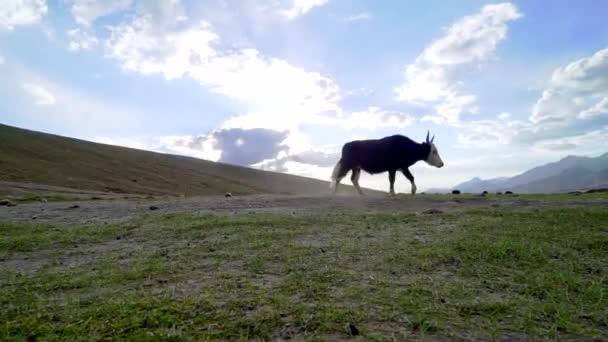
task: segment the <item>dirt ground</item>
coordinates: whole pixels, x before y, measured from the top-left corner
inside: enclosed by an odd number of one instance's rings
[[[504,195],[487,197],[471,195],[399,195],[394,197],[350,196],[332,196],[328,195],[310,196],[276,195],[251,195],[233,197],[213,196],[182,198],[173,198],[149,200],[75,200],[71,201],[22,203],[14,207],[0,206],[0,220],[8,222],[22,223],[27,222],[41,222],[59,225],[75,225],[118,222],[153,215],[159,215],[171,213],[188,213],[195,214],[264,212],[294,214],[348,210],[359,210],[373,212],[415,212],[423,213],[435,210],[448,211],[488,208],[519,209],[530,208],[581,207],[608,207],[608,198],[578,199],[543,199]]]

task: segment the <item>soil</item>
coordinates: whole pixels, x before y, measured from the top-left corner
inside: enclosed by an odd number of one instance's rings
[[[0,206],[0,221],[20,223],[27,222],[39,222],[57,225],[76,225],[119,222],[151,215],[161,215],[171,213],[189,213],[193,214],[266,212],[295,215],[304,213],[329,212],[344,210],[353,210],[373,212],[408,212],[429,214],[479,208],[499,208],[504,209],[570,207],[608,207],[608,199],[544,200],[510,197],[493,198],[485,197],[463,197],[448,195],[403,195],[394,197],[350,196],[333,196],[329,195],[309,196],[279,195],[249,195],[226,198],[222,196],[211,196],[184,198],[172,198],[147,201],[139,201],[119,199],[109,200],[74,200],[76,201],[22,203],[14,207]]]

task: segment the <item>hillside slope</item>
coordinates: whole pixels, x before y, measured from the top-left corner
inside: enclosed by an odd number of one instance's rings
[[[0,124],[0,180],[19,182],[26,182],[109,192],[162,195],[218,195],[229,191],[235,194],[277,193],[284,194],[312,194],[329,192],[329,183],[315,179],[259,170],[187,157],[146,151],[97,143],[27,130]],[[352,186],[343,186],[342,191],[352,193]]]

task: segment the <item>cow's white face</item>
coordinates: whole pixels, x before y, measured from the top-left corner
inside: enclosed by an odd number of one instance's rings
[[[437,147],[432,143],[430,143],[431,149],[430,147],[430,152],[428,156],[425,161],[430,165],[440,168],[444,166],[444,164],[439,154]]]

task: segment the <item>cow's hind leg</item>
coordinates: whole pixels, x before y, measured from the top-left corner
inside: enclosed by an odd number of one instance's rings
[[[364,195],[359,185],[359,180],[361,172],[361,169],[359,168],[353,168],[352,171],[351,180],[354,186],[360,195]]]
[[[337,164],[334,168],[332,175],[332,182],[333,194],[336,194],[338,190],[339,185],[341,181],[346,175],[350,169],[346,166],[342,160],[337,163]]]

